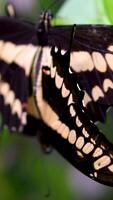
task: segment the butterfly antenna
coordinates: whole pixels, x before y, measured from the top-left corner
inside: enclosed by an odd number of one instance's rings
[[[75,35],[76,25],[75,23],[72,28],[70,39],[69,47],[68,51],[70,54],[72,47],[72,43]]]

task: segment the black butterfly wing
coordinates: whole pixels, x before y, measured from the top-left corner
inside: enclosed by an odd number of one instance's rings
[[[79,82],[86,93],[84,100],[84,102],[88,109],[92,119],[95,121],[105,121],[105,114],[107,109],[112,103],[112,68],[111,63],[112,59],[108,57],[112,57],[112,51],[108,52],[108,47],[112,46],[112,26],[107,26],[77,25],[76,28],[75,36],[73,40],[72,50],[71,57],[71,64],[75,72],[77,73]],[[0,39],[1,49],[3,41],[7,42],[9,41],[17,45],[23,44],[26,45],[30,44],[37,45],[41,42],[38,39],[36,29],[33,24],[27,23],[20,20],[14,19],[13,20],[6,17],[0,17]],[[50,47],[54,45],[59,46],[66,51],[68,49],[70,41],[70,34],[73,26],[61,26],[59,27],[50,27],[49,32],[44,34],[43,35],[42,39],[47,40],[46,45]],[[5,53],[2,59],[6,62],[7,57]],[[101,63],[105,66],[100,67],[99,58]],[[106,57],[108,58],[105,59],[105,54],[111,54]],[[101,39],[102,34],[104,39],[102,41]],[[105,90],[103,90],[103,84]],[[49,59],[50,55],[48,58]]]
[[[67,106],[67,91],[69,96],[70,89],[69,92],[65,89],[70,87],[70,84],[74,84],[75,80],[71,78],[72,82],[65,79],[65,83],[62,96],[61,95],[61,91],[55,86],[59,86],[56,76],[52,80],[47,76],[48,72],[44,69],[43,73],[42,88],[37,86],[37,96],[39,96],[40,90],[43,90],[43,96],[42,100],[46,100],[48,104],[48,112],[46,114],[44,110],[44,115],[45,123],[50,126],[54,131],[56,129],[57,135],[54,134],[54,132],[42,133],[46,140],[50,142],[57,150],[73,164],[85,174],[102,183],[109,185],[113,185],[113,180],[112,176],[113,170],[112,158],[113,160],[112,151],[112,146],[104,137],[89,119],[88,123],[85,117],[85,124],[87,129],[85,132],[83,125],[84,110],[78,109],[76,110],[76,105]],[[13,32],[6,26],[0,37],[1,47],[0,55],[1,59],[1,78],[0,86],[1,110],[7,125],[12,130],[16,129],[21,130],[23,125],[25,125],[26,117],[23,121],[23,118],[27,112],[26,105],[29,95],[28,78],[30,74],[30,70],[32,65],[31,59],[28,59],[30,55],[32,59],[36,50],[32,48],[32,45],[36,44],[36,33],[34,28],[30,25],[25,25],[22,30],[20,23],[15,21],[11,21],[11,25]],[[66,26],[68,27],[62,27],[50,28],[49,33],[46,33],[47,43],[48,46],[56,45],[61,46],[62,49],[68,49],[70,41],[70,35],[72,27]],[[98,50],[101,54],[104,47],[106,51],[106,47],[109,41],[106,42],[106,46],[102,46],[100,49],[100,42],[98,46],[93,46],[95,41],[92,36],[93,42],[89,40],[89,47],[80,36],[79,29],[76,36],[74,39],[72,50],[73,54],[79,51],[83,51],[87,51],[89,57],[92,52]],[[79,54],[74,55],[71,61],[73,68],[77,75],[76,78],[80,75],[82,70],[81,66],[86,69],[82,72],[87,71],[87,65],[83,65],[80,63],[78,67],[78,62]],[[52,123],[55,116],[60,118],[59,122],[62,128],[57,127],[57,122],[56,124]],[[107,108],[110,104],[108,100],[104,95],[102,98],[102,104],[105,101]],[[22,50],[24,45],[25,49],[18,54],[16,54],[18,49],[17,45],[22,45]],[[79,53],[83,64],[89,63],[89,59],[85,56],[87,63],[83,62],[83,54]],[[81,91],[77,98],[79,97],[77,105],[82,104]],[[45,107],[43,107],[47,104],[43,105],[44,101],[40,102],[38,105],[40,109],[44,109]],[[50,60],[50,52],[48,57],[43,54],[41,59]],[[92,95],[91,98],[97,105],[99,97],[95,102],[95,96]],[[13,51],[13,55],[7,56],[7,50],[10,49],[9,53]],[[17,22],[20,26],[18,31],[15,31],[15,24],[17,28]],[[77,115],[75,120],[76,111],[79,115],[82,113],[80,120]],[[54,110],[54,114],[49,116],[49,111]],[[24,30],[25,26],[31,26],[26,31]],[[9,95],[12,95],[11,91],[13,91],[13,98],[8,98]],[[3,21],[6,23],[8,19],[5,18],[1,23],[2,26]],[[87,92],[90,87],[89,84],[86,88]],[[6,109],[7,104],[12,106]],[[68,78],[68,71],[66,71],[66,75]],[[97,65],[96,66],[96,72],[98,72]],[[85,91],[84,83],[82,86]],[[25,33],[28,33],[28,34],[25,38]],[[18,76],[18,80],[14,80],[17,78],[14,78]],[[6,102],[10,99],[12,102]],[[22,33],[21,30],[24,32],[24,37]],[[31,55],[32,49],[34,53]],[[82,27],[77,26],[82,30]],[[28,66],[24,65],[27,61],[27,65]],[[97,89],[95,90],[100,94]],[[31,28],[31,29],[30,36],[29,33]],[[89,64],[88,67],[92,67]],[[72,89],[72,95],[74,92]],[[19,102],[15,101],[19,99]],[[23,109],[17,109],[18,107]],[[93,31],[91,29],[91,34]],[[8,43],[10,40],[10,45]],[[60,72],[62,75],[62,70]],[[23,88],[22,81],[24,85]],[[5,32],[8,31],[8,34]],[[19,71],[17,70],[19,67]],[[76,97],[74,100],[76,101]],[[41,107],[39,106],[44,105]],[[38,45],[38,39],[37,42]],[[98,87],[98,81],[97,84]]]
[[[15,18],[11,19],[10,17],[0,17],[0,40],[14,42],[12,43],[19,44],[29,44],[29,43],[37,45],[36,44],[36,34],[35,25],[28,22],[25,22],[21,20]]]
[[[21,131],[23,130],[23,126],[26,125],[27,121],[27,114],[28,98],[31,94],[30,95],[31,91],[29,90],[31,82],[30,81],[30,77],[29,77],[31,69],[34,56],[38,48],[34,45],[35,43],[34,37],[37,35],[34,35],[34,26],[31,24],[22,22],[20,19],[20,21],[15,19],[10,19],[6,17],[1,17],[0,20],[0,76],[1,74],[0,83],[0,109],[2,116],[2,121],[1,128],[5,126],[7,126],[8,127],[10,131]]]
[[[42,141],[53,146],[62,155],[71,163],[82,172],[86,175],[98,182],[108,185],[113,186],[113,159],[112,155],[113,151],[113,146],[104,136],[90,119],[84,106],[82,101],[84,94],[80,87],[79,83],[77,81],[77,77],[75,73],[71,72],[68,65],[69,61],[68,56],[66,56],[70,54],[61,55],[61,51],[55,52],[55,48],[52,52],[53,65],[50,66],[50,68],[45,65],[40,71],[38,79],[36,80],[38,93],[35,93],[35,97],[43,122],[50,128],[46,128],[43,132],[41,136]]]
[[[99,160],[106,163],[109,162],[109,158],[106,153],[106,151],[104,152],[105,154],[98,156],[95,158],[92,157],[94,153],[94,151],[100,153],[101,153],[101,148],[98,147],[93,151],[85,156],[85,158],[82,157],[81,151],[76,149],[75,144],[71,144],[60,135],[54,131],[49,128],[50,127],[43,126],[43,136],[41,131],[40,135],[41,133],[41,137],[42,143],[46,143],[46,144],[50,145],[56,149],[60,154],[61,155],[75,167],[84,174],[95,181],[108,186],[113,186],[113,166],[111,163],[110,165],[106,167],[106,166],[98,170],[99,169],[94,169],[94,163],[99,164]],[[87,142],[86,147],[88,144]],[[106,147],[108,147],[107,145]],[[109,152],[110,154],[110,151]]]
[[[86,91],[86,98],[88,93],[88,102],[85,98],[85,101],[89,110],[91,116],[94,121],[99,120],[105,121],[105,112],[109,106],[113,105],[113,52],[113,26],[95,25],[91,26],[86,26],[82,28],[81,29],[81,25],[78,29],[78,33],[76,37],[78,38],[78,43],[82,46],[81,50],[84,51],[82,54],[86,53],[90,60],[87,64],[83,58],[83,60],[80,67],[80,58],[78,62],[81,70],[82,71],[76,72],[78,73],[78,77],[83,89]],[[92,68],[91,65],[91,60],[92,62]],[[89,64],[90,62],[90,66],[89,68]],[[94,113],[93,117],[92,113]],[[82,40],[82,45],[81,43]]]
[[[107,25],[109,26],[99,25],[77,25],[76,28],[75,35],[73,41],[72,47],[71,60],[70,64],[75,72],[78,76],[78,79],[82,87],[86,94],[84,98],[84,102],[88,109],[92,119],[95,121],[105,121],[105,115],[106,111],[109,106],[113,105],[113,48],[113,26]],[[63,27],[57,27],[51,28],[48,34],[48,43],[50,46],[53,45],[60,46],[62,49],[67,50],[69,46],[70,40],[70,34],[73,26],[65,26]]]

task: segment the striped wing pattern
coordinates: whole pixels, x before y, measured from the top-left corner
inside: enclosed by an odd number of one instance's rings
[[[83,99],[84,93],[77,81],[77,76],[68,65],[69,61],[69,54],[67,53],[61,56],[61,50],[58,48],[57,53],[53,47],[52,52],[53,64],[50,68],[45,65],[41,64],[42,68],[39,73],[39,77],[37,80],[37,86],[38,94],[37,91],[35,95],[36,100],[42,119],[48,127],[52,129],[54,132],[48,131],[42,133],[42,137],[47,141],[54,147],[69,161],[76,167],[85,174],[91,178],[101,183],[109,185],[113,185],[113,148],[111,144],[104,136],[94,124],[90,119],[86,109],[83,104]],[[42,87],[40,86],[42,82]]]
[[[7,64],[1,65],[4,67],[5,73],[1,73],[0,88],[0,110],[2,114],[3,119],[3,123],[2,126],[8,126],[8,127],[10,131],[14,131],[19,130],[17,131],[22,131],[22,126],[26,124],[26,111],[27,107],[28,89],[28,82],[26,77],[24,71],[17,66],[18,65],[13,64],[9,67]]]
[[[107,108],[113,104],[113,91],[112,93],[113,87],[113,26],[91,25],[77,25],[71,51],[71,57],[70,64],[77,75],[80,84],[82,88],[85,92],[84,101],[87,107],[92,119],[95,121],[105,121],[106,113]],[[50,32],[48,40],[50,45],[60,46],[63,51],[68,49],[67,45],[69,44],[69,39],[70,39],[69,35],[72,27],[68,26],[62,27],[54,27]],[[63,40],[59,40],[59,34],[62,39]],[[55,34],[52,33],[55,32]],[[102,37],[103,34],[103,39]]]
[[[2,121],[1,128],[5,126],[6,127],[8,127],[10,131],[22,131],[27,122],[26,118],[27,118],[27,103],[29,95],[29,76],[32,65],[33,56],[35,55],[37,48],[32,45],[27,45],[23,44],[17,45],[8,41],[7,42],[1,41],[0,42],[0,93],[0,109],[2,116],[3,120]]]
[[[105,25],[77,25],[72,47],[71,52],[71,57],[70,64],[77,75],[80,84],[83,90],[85,91],[84,102],[93,121],[105,121],[106,117],[106,111],[109,106],[113,105],[113,91],[112,93],[113,85],[112,81],[113,79],[113,44],[112,40],[113,36],[113,27],[109,25],[103,26]],[[44,32],[39,38],[37,33],[38,28],[34,25],[23,21],[18,19],[13,19],[6,17],[0,17],[0,41],[6,42],[9,41],[17,45],[23,44],[26,45],[31,44],[35,46],[42,43],[42,45],[49,48],[49,53],[51,48],[53,45],[60,47],[64,51],[68,49],[68,47],[70,40],[70,34],[73,26],[63,26],[49,27],[48,32]],[[48,62],[50,67],[51,61],[50,56],[48,53]],[[102,34],[104,39],[102,41],[101,39]],[[7,54],[3,56],[7,59],[7,55]]]
[[[34,25],[15,19],[5,17],[1,17],[0,20],[0,108],[3,119],[3,123],[2,126],[7,125],[11,131],[22,131],[23,127],[27,123],[26,118],[28,108],[29,88],[29,81],[31,74],[32,64],[42,39],[43,41],[43,48],[41,47],[40,55],[37,59],[36,67],[40,68],[39,72],[36,77],[35,87],[36,105],[40,112],[42,121],[47,125],[46,130],[50,130],[49,131],[41,133],[47,142],[55,147],[64,157],[85,174],[91,178],[101,183],[109,185],[113,185],[113,152],[111,144],[98,129],[91,120],[95,121],[99,120],[104,121],[107,108],[113,104],[113,91],[112,93],[113,85],[112,81],[113,79],[113,45],[112,41],[113,35],[113,26],[103,26],[77,25],[70,56],[70,68],[69,65],[69,55],[65,54],[65,51],[69,48],[70,36],[72,26],[53,27],[49,27],[48,32],[44,32],[41,37],[38,37],[37,29]],[[53,49],[51,58],[51,47],[54,45],[61,48],[57,50]],[[87,113],[87,109],[90,114],[90,119]],[[102,35],[105,35],[102,41],[101,39]]]

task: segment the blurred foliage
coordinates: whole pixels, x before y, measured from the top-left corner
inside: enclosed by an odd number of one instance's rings
[[[8,2],[13,2],[14,5],[16,9],[17,15],[21,18],[26,19],[32,21],[36,23],[38,20],[40,16],[40,13],[45,10],[50,10],[54,15],[55,16],[58,11],[63,5],[66,0],[45,0],[47,1],[43,0],[23,0],[25,1],[19,0],[20,1],[16,0],[8,0],[10,1],[4,0],[0,0],[0,11],[3,13],[5,13],[4,7],[7,1]],[[20,5],[24,4],[23,5],[23,6]]]
[[[5,200],[32,200],[38,200],[36,199],[42,200],[47,198],[46,195],[51,200],[64,199],[69,200],[67,199],[72,199],[72,196],[68,189],[69,186],[66,181],[64,167],[58,164],[57,157],[56,155],[52,156],[52,154],[49,156],[45,155],[41,152],[39,148],[39,144],[36,138],[28,138],[23,136],[19,136],[15,134],[9,135],[8,131],[4,131],[3,136],[1,136],[0,155],[0,199]],[[63,188],[61,187],[63,184]]]
[[[55,152],[49,155],[44,155],[40,150],[39,144],[36,138],[28,138],[24,136],[16,134],[10,135],[6,129],[1,133],[0,142],[0,200],[42,200],[46,199],[53,200],[61,199],[70,200],[77,200],[75,199],[84,200],[90,197],[95,200],[99,199],[102,200],[106,199],[111,200],[113,195],[112,188],[98,184],[92,181],[88,178],[82,175],[78,177],[79,172],[69,164]],[[30,1],[34,4],[28,9],[23,11],[16,5],[17,11],[21,18],[25,18],[28,20],[36,22],[39,14],[42,9],[46,9],[48,8],[52,10],[54,14],[58,16],[56,23],[84,23],[112,23],[113,19],[112,9],[113,7],[113,1],[107,0],[71,0],[65,1],[45,0],[41,1],[37,0]],[[113,134],[109,135],[109,131],[111,133],[113,132],[112,117],[113,115],[111,110],[107,117],[106,125],[99,124],[100,128],[107,133],[107,137],[113,140]],[[5,0],[0,0],[0,13],[3,14],[4,10]],[[17,0],[19,3],[23,1]],[[30,2],[27,0],[23,2]]]
[[[113,1],[111,0],[103,0],[103,3],[106,14],[111,24],[113,24]]]

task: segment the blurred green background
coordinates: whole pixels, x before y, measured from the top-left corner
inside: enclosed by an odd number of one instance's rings
[[[53,151],[53,153],[48,155],[44,155],[40,150],[40,146],[36,138],[28,138],[24,136],[14,135],[9,135],[8,131],[4,130],[0,138],[0,200],[42,200],[46,199],[53,200],[85,200],[89,198],[96,200],[112,199],[113,195],[113,188],[108,187],[97,183],[91,180],[82,174],[61,157],[57,152]],[[90,24],[94,23],[109,24],[113,23],[113,0],[69,0],[65,1],[59,0],[18,0],[12,0],[12,1],[16,7],[17,12],[20,17],[37,23],[39,15],[41,10],[47,9],[51,9],[56,19],[54,23],[63,23]],[[110,111],[107,117],[107,122],[105,126],[100,124],[99,126],[106,132],[108,137],[113,141],[113,134],[112,111]],[[4,15],[4,6],[6,2],[5,0],[0,0],[0,11],[1,15]]]

